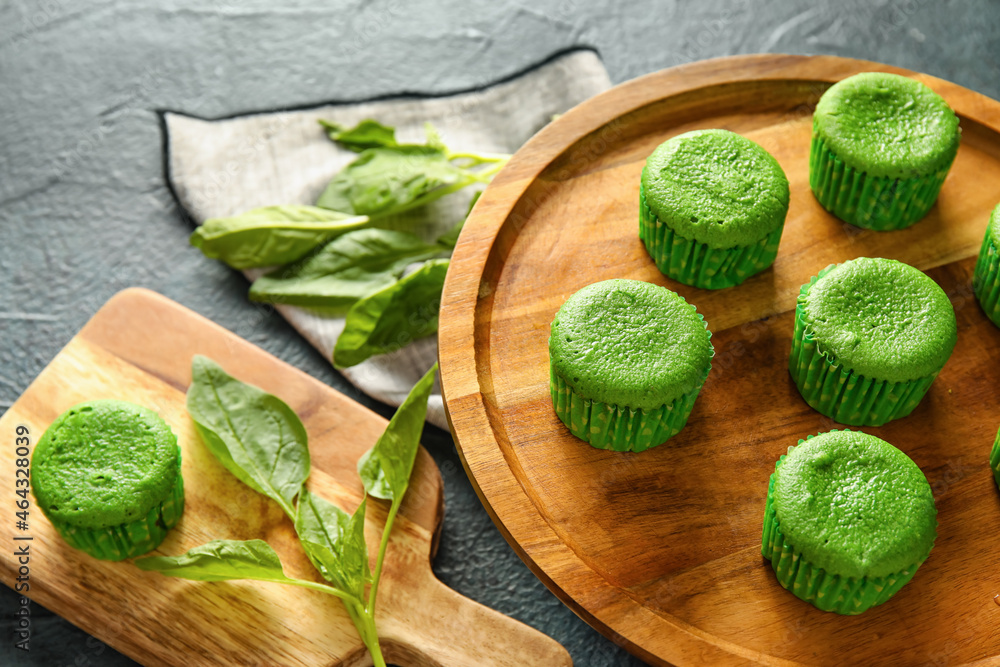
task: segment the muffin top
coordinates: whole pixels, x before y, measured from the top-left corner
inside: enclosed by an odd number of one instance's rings
[[[780,527],[788,542],[810,562],[832,574],[854,577],[884,577],[916,565],[928,556],[936,536],[936,512],[932,491],[922,471],[906,454],[887,442],[861,432],[844,430],[824,433],[800,442],[776,467],[773,491],[773,505]]]
[[[754,244],[784,224],[789,204],[789,186],[785,174],[775,159],[755,142],[727,130],[712,129],[694,131],[676,136],[661,144],[648,158],[641,177],[643,194],[650,209],[660,221],[682,236],[721,249]]]
[[[32,487],[39,506],[51,519],[82,528],[105,528],[131,522],[144,516],[156,505],[168,497],[179,473],[179,451],[176,438],[166,423],[154,412],[144,407],[117,400],[96,400],[75,405],[58,417],[39,440],[32,457]]]
[[[960,139],[959,120],[944,99],[920,82],[899,75],[883,73],[862,73],[837,82],[825,92],[817,104],[814,116],[814,134],[823,139],[830,150],[848,166],[877,177],[906,178],[930,174],[950,164],[956,153]]]
[[[677,294],[665,288],[642,281],[615,279],[592,284],[571,295],[558,311],[551,327],[549,351],[553,371],[575,390],[590,399],[621,406],[650,409],[658,408],[701,386],[705,381],[714,351],[706,324],[694,307]]]
[[[881,258],[859,258],[825,269],[815,282],[804,287],[798,298],[798,307],[819,348],[848,370],[869,378],[894,382],[911,381],[937,373],[949,358],[957,341],[957,325],[954,311],[944,291],[923,272],[899,261]]]

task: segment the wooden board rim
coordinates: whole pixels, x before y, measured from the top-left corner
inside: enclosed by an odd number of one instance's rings
[[[621,84],[581,104],[548,125],[519,150],[483,194],[467,222],[453,256],[442,299],[439,333],[439,355],[445,408],[460,457],[479,498],[504,537],[527,565],[559,599],[595,628],[642,659],[657,664],[692,661],[729,663],[750,661],[771,664],[797,664],[726,642],[675,619],[652,612],[589,568],[584,559],[561,542],[511,468],[518,463],[510,459],[494,433],[499,417],[490,403],[492,387],[473,344],[489,332],[477,331],[477,309],[481,300],[489,295],[490,285],[482,280],[490,262],[502,262],[504,251],[496,242],[531,185],[565,150],[624,115],[665,98],[706,88],[766,80],[794,80],[832,83],[852,74],[869,71],[889,72],[915,78],[945,97],[959,115],[1000,134],[1000,102],[945,80],[882,63],[837,57],[757,54],[700,61],[656,72]],[[596,613],[579,601],[582,597],[601,597],[604,611]],[[497,510],[495,501],[503,498],[507,507],[521,506],[524,512]],[[646,649],[655,636],[656,654]]]

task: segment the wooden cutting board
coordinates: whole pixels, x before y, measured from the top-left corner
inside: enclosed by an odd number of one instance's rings
[[[32,447],[57,415],[77,402],[101,398],[126,399],[156,409],[178,437],[182,452],[186,505],[183,517],[155,553],[174,556],[213,539],[265,539],[276,549],[289,575],[321,581],[299,546],[292,525],[276,504],[243,485],[217,462],[201,442],[184,407],[192,355],[201,353],[217,361],[231,374],[281,397],[300,415],[309,434],[312,466],[308,487],[351,513],[365,494],[356,473],[356,462],[385,429],[386,420],[313,378],[172,301],[148,290],[128,289],[113,297],[53,360],[0,420],[0,466],[11,486],[0,561],[0,580],[13,588],[19,567],[10,545],[30,544],[29,597],[145,665],[322,665],[367,666],[373,664],[340,601],[330,596],[293,586],[247,581],[212,583],[186,581],[139,570],[130,562],[102,562],[66,545],[32,500],[27,532],[14,529],[15,428],[28,426]],[[379,591],[377,622],[386,660],[402,666],[533,665],[571,665],[570,657],[558,643],[529,627],[463,597],[436,580],[430,568],[444,509],[440,474],[430,455],[421,447],[409,489],[392,532]],[[387,502],[370,500],[365,530],[373,560],[387,510]],[[31,542],[13,542],[13,536],[31,536]]]
[[[498,527],[529,566],[565,603],[596,628],[653,664],[812,664],[851,665],[1000,664],[1000,497],[987,464],[1000,419],[1000,332],[981,312],[970,289],[971,274],[991,209],[1000,201],[1000,103],[942,80],[880,64],[830,57],[765,55],[729,58],[681,66],[625,83],[580,105],[551,124],[520,150],[482,196],[464,229],[445,284],[439,337],[443,388],[450,419],[467,471]],[[838,426],[805,405],[787,372],[794,301],[800,286],[826,265],[861,256],[890,256],[927,271],[952,298],[960,327],[957,348],[928,395],[913,415],[878,428],[864,428],[905,450],[925,470],[935,492],[940,524],[936,547],[913,581],[888,603],[853,618],[821,612],[782,589],[759,552],[766,485],[777,458],[801,438]],[[548,390],[547,340],[553,315],[568,296],[589,283],[610,278],[642,279],[674,289],[698,307],[712,331],[716,354],[710,375],[685,430],[664,446],[639,454],[595,450],[571,435],[553,413]],[[687,130],[717,127],[735,131],[758,142],[775,156],[791,181],[791,204],[777,260],[771,269],[734,288],[711,292],[681,285],[660,275],[637,236],[639,177],[645,159],[660,142]],[[878,233],[847,226],[821,209],[808,188],[808,158],[813,107],[828,85],[861,71],[886,71],[916,77],[945,97],[961,118],[962,146],[934,210],[908,230]]]

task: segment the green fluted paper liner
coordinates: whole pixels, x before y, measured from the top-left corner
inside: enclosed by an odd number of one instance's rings
[[[179,468],[175,483],[168,498],[149,511],[146,516],[129,523],[101,529],[83,528],[60,523],[53,522],[61,536],[72,546],[102,560],[119,561],[146,553],[157,547],[163,540],[169,530],[179,521],[184,509],[184,498],[183,481]]]
[[[989,229],[987,229],[974,272],[973,286],[976,297],[985,313],[994,324],[1000,327],[1000,258],[996,247],[990,237]]]
[[[905,179],[872,176],[848,166],[829,149],[824,141],[814,134],[811,144],[810,161],[810,186],[816,198],[824,208],[842,220],[862,228],[881,231],[905,228],[922,219],[934,205],[951,166],[951,162],[932,174]]]
[[[588,399],[577,393],[552,369],[550,375],[550,391],[556,414],[575,436],[600,449],[640,452],[663,443],[676,434],[684,427],[703,383],[669,404],[650,410],[615,405]]]
[[[640,219],[639,236],[661,273],[684,284],[701,288],[718,289],[735,286],[772,265],[776,257],[783,228],[783,224],[755,244],[724,249],[717,249],[677,234],[657,218],[647,204],[642,187],[640,185]]]
[[[993,472],[996,482],[1000,487],[1000,431],[998,431],[991,453],[990,460],[990,465]]]
[[[831,574],[807,561],[786,539],[782,532],[773,506],[774,474],[771,474],[766,501],[762,540],[762,555],[769,560],[779,583],[797,597],[812,604],[819,609],[845,615],[859,614],[874,606],[884,603],[911,580],[922,560],[905,570],[885,577],[870,577],[854,578]],[[775,466],[776,471],[785,458],[783,454]]]
[[[911,381],[892,382],[865,377],[845,368],[817,344],[810,328],[805,321],[802,299],[812,285],[831,270],[830,265],[801,288],[795,311],[795,321],[791,352],[789,359],[789,370],[803,398],[812,408],[842,424],[861,426],[880,426],[892,420],[906,416],[914,410],[928,390],[938,373]]]

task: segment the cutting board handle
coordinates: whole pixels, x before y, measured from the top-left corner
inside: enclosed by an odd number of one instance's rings
[[[386,660],[407,667],[467,667],[473,665],[481,667],[572,667],[572,659],[562,645],[539,631],[463,596],[441,583],[428,568],[419,586],[407,592],[409,612],[398,613],[398,618],[406,618],[405,622],[381,629]]]

